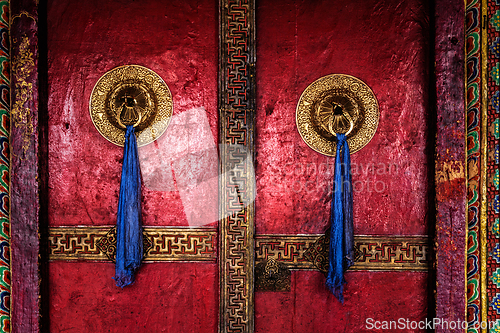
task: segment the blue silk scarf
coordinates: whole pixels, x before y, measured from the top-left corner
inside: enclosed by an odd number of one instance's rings
[[[331,225],[330,234],[329,261],[329,268],[326,283],[327,286],[338,300],[343,303],[343,287],[345,282],[344,273],[354,262],[353,222],[352,201],[352,186],[350,160],[350,153],[345,134],[337,134],[337,145],[335,163],[334,180],[333,184],[330,221]]]
[[[143,254],[143,246],[141,218],[141,183],[137,144],[133,126],[129,125],[126,129],[124,149],[124,155],[120,188],[116,230],[117,234],[116,262],[114,278],[118,287],[124,287],[133,283],[135,279],[134,276],[135,272],[140,266]]]

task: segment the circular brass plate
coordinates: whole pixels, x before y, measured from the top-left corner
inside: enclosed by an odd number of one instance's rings
[[[335,156],[336,148],[336,139],[328,129],[330,122],[341,125],[348,126],[348,122],[342,125],[342,121],[335,119],[340,116],[332,112],[337,109],[348,113],[354,123],[354,128],[347,137],[350,152],[355,153],[365,146],[371,140],[375,133],[379,122],[379,112],[378,103],[371,89],[362,81],[352,76],[340,74],[332,74],[316,80],[305,89],[299,100],[296,111],[296,121],[298,130],[302,138],[311,149],[328,156]]]
[[[115,68],[105,73],[98,81],[94,87],[91,96],[89,106],[91,119],[99,132],[109,141],[120,146],[124,145],[125,130],[117,120],[117,116],[124,125],[132,124],[139,120],[136,130],[137,143],[139,147],[149,144],[159,138],[166,130],[170,122],[173,106],[170,90],[158,74],[147,68],[136,65],[128,65]],[[141,114],[142,118],[137,118],[137,109]]]

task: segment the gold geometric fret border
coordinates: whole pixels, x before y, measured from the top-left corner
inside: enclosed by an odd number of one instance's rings
[[[195,261],[216,262],[217,256],[217,228],[190,228],[168,227],[145,227],[143,231],[145,244],[144,262],[167,261]],[[49,260],[100,260],[113,261],[116,247],[115,228],[110,226],[98,227],[84,227],[55,227],[49,228]]]
[[[354,237],[356,260],[350,270],[377,271],[426,271],[430,268],[429,240],[428,236],[368,236],[360,235]],[[255,240],[256,264],[273,259],[284,264],[290,269],[315,269],[325,272],[328,267],[328,238],[321,234],[314,235],[258,235]]]
[[[219,97],[218,101],[219,115],[219,132],[221,177],[219,182],[220,230],[219,286],[220,290],[219,315],[219,333],[254,333],[254,218],[255,212],[254,201],[256,193],[254,167],[255,151],[254,142],[256,122],[256,103],[255,64],[256,58],[255,27],[255,0],[219,0]]]
[[[354,237],[356,260],[350,270],[376,271],[393,270],[424,271],[429,269],[429,238],[425,236],[373,236],[359,235]],[[164,261],[206,261],[215,262],[217,258],[217,228],[150,227],[144,227],[145,241],[145,262]],[[305,269],[325,271],[328,265],[328,238],[321,234],[312,234],[308,235],[255,235],[255,259],[256,265],[267,261],[274,260],[292,270]],[[108,261],[114,260],[114,252],[116,244],[115,228],[110,226],[86,227],[53,227],[49,229],[49,260],[75,260]]]

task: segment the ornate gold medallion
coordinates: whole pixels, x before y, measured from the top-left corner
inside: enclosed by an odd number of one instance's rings
[[[316,80],[305,89],[299,100],[296,111],[296,122],[299,133],[308,146],[318,152],[328,156],[335,156],[336,148],[335,133],[346,133],[350,152],[355,153],[365,146],[371,140],[375,133],[379,122],[379,110],[377,101],[371,89],[362,81],[352,76],[340,74],[332,74]]]
[[[131,124],[135,127],[138,147],[144,146],[158,139],[165,131],[171,119],[173,106],[170,90],[160,76],[151,70],[137,65],[128,65],[115,68],[105,73],[98,81],[94,87],[91,96],[89,106],[91,118],[96,128],[107,140],[123,147],[126,126]]]

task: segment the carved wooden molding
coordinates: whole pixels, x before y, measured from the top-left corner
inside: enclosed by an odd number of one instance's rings
[[[215,262],[217,257],[217,228],[190,228],[168,227],[144,227],[144,238],[148,245],[144,252],[144,262],[165,261],[202,261]],[[109,261],[114,260],[116,245],[115,228],[109,226],[97,227],[54,227],[49,229],[49,260],[102,260]]]
[[[429,269],[430,258],[429,249],[429,238],[425,236],[370,236],[361,235],[353,237],[356,255],[356,262],[349,270],[385,271],[390,270],[424,271]],[[317,269],[324,272],[328,266],[328,238],[321,234],[314,235],[258,235],[255,240],[256,262],[260,263],[273,259],[285,264],[290,269]]]
[[[220,0],[219,65],[219,117],[221,166],[220,189],[220,283],[220,310],[219,331],[249,333],[254,331],[254,312],[253,308],[254,288],[254,243],[253,239],[254,222],[255,177],[253,172],[255,120],[255,59],[256,55],[255,44],[255,0]]]
[[[427,236],[375,236],[357,235],[355,239],[356,262],[349,270],[397,270],[424,271],[429,269],[429,240]],[[161,261],[166,262],[175,261],[202,261],[215,262],[217,258],[217,228],[157,227],[144,227],[144,233],[146,242],[144,262]],[[256,265],[274,260],[292,270],[305,269],[324,271],[325,263],[328,259],[328,239],[322,234],[298,235],[274,235],[256,235],[254,239],[255,245],[255,257]],[[114,226],[82,226],[77,227],[53,227],[49,229],[49,260],[70,260],[110,261],[114,260],[114,250],[116,246],[116,239],[114,235]]]

